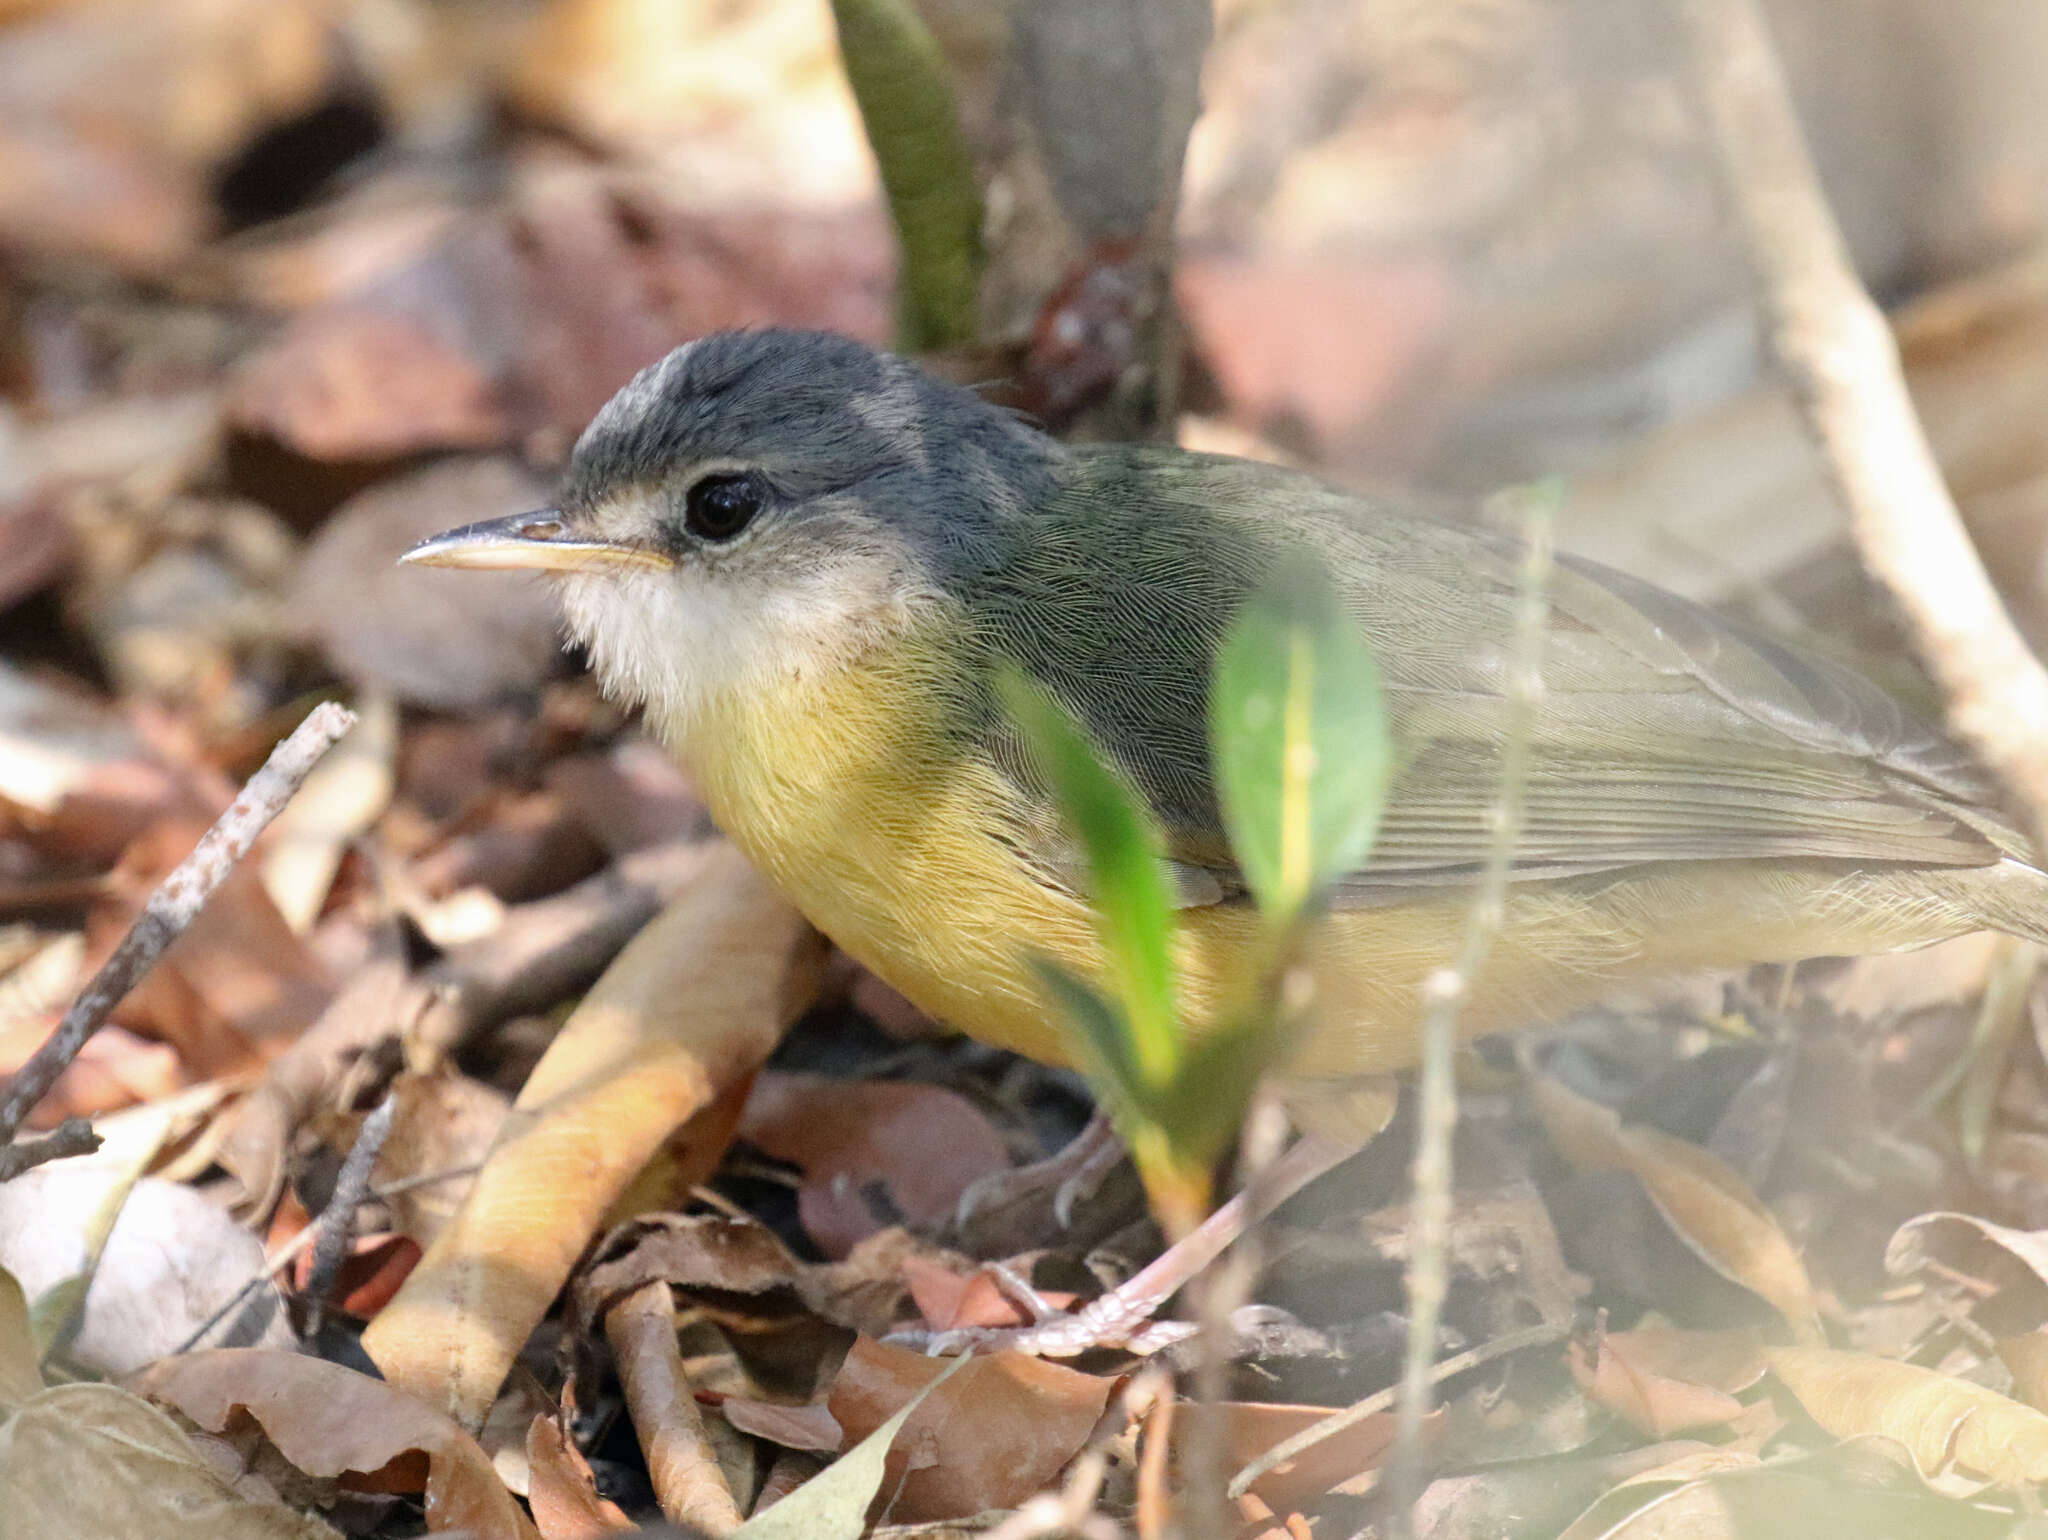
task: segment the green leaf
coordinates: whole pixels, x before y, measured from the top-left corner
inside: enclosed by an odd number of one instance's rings
[[[1147,1089],[1133,1060],[1130,1028],[1120,1008],[1082,979],[1050,958],[1034,955],[1026,959],[1041,987],[1064,1018],[1086,1041],[1094,1066],[1121,1100],[1133,1103],[1143,1100]]]
[[[866,1514],[882,1484],[888,1450],[910,1415],[929,1394],[972,1360],[964,1354],[916,1393],[898,1411],[834,1463],[732,1533],[729,1540],[857,1540],[867,1533]]]
[[[981,196],[972,157],[960,127],[942,50],[907,0],[831,0],[842,59],[874,153],[900,243],[898,348],[917,353],[966,343],[975,337],[979,282],[984,263]]]
[[[1187,1052],[1178,1075],[1158,1108],[1157,1116],[1169,1129],[1175,1153],[1185,1164],[1212,1166],[1241,1130],[1249,1104],[1262,1079],[1281,1062],[1293,1045],[1293,1036],[1271,1017],[1263,1014],[1222,1025],[1199,1038]]]
[[[1294,924],[1332,882],[1357,868],[1370,848],[1384,807],[1393,751],[1375,666],[1363,634],[1319,566],[1298,558],[1283,562],[1248,600],[1219,648],[1211,698],[1212,754],[1223,815],[1234,853],[1263,912],[1278,928]]]
[[[1129,1050],[1123,1059],[1141,1083],[1158,1087],[1171,1079],[1180,1058],[1180,1031],[1175,1009],[1171,949],[1173,910],[1164,869],[1162,838],[1141,799],[1095,749],[1082,725],[1057,701],[1015,667],[1007,667],[997,676],[1000,695],[1088,862],[1097,923],[1128,1032]]]

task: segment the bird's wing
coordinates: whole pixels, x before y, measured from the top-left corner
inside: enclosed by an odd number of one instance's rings
[[[1424,522],[1282,470],[1230,459],[1124,448],[1083,452],[1081,473],[972,599],[986,632],[1077,712],[1161,817],[1185,895],[1242,893],[1210,783],[1204,704],[1216,642],[1262,570],[1285,544],[1307,545],[1332,573],[1374,648],[1401,761],[1376,845],[1364,866],[1338,886],[1339,902],[1376,902],[1422,886],[1469,880],[1486,856],[1488,808],[1497,794],[1519,549],[1506,538]],[[1979,865],[2024,847],[1994,809],[1990,786],[1947,739],[1854,670],[1758,634],[1666,592],[1590,562],[1560,557],[1547,590],[1550,612],[1513,875],[1540,879],[1660,862],[1773,856],[1936,865]],[[1018,745],[998,740],[997,755],[1022,782],[1032,779]]]

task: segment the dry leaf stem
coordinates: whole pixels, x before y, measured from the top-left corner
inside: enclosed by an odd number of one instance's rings
[[[283,740],[194,849],[155,890],[132,926],[47,1039],[14,1076],[0,1105],[0,1142],[9,1140],[119,1003],[194,920],[218,886],[266,826],[278,815],[318,760],[356,721],[355,713],[331,701],[315,708],[292,734]]]
[[[1228,1483],[1227,1494],[1233,1501],[1245,1494],[1258,1480],[1295,1459],[1310,1448],[1395,1405],[1405,1388],[1397,1383],[1334,1413],[1276,1444],[1238,1470]],[[1545,1323],[1513,1332],[1445,1359],[1429,1367],[1428,1381],[1432,1386],[1510,1354],[1564,1340],[1571,1333],[1569,1323]]]
[[[1863,565],[1894,597],[1916,649],[1945,694],[1949,725],[2017,798],[2037,849],[2048,850],[2048,676],[2011,621],[1971,542],[1907,391],[1894,334],[1858,278],[1813,166],[1768,27],[1754,0],[1678,0],[1675,8],[1726,189],[1743,224],[1768,313],[1772,345],[1842,500]]]

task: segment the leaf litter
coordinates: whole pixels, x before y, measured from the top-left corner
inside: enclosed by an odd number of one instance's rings
[[[976,1357],[954,1371],[888,1340],[898,1332],[1013,1328],[1096,1297],[1158,1251],[1128,1167],[1081,1191],[961,1206],[970,1187],[1057,1148],[1087,1116],[1074,1078],[949,1039],[817,941],[724,845],[675,764],[581,678],[533,584],[396,575],[388,558],[419,533],[544,502],[571,436],[630,370],[714,325],[817,324],[882,341],[892,312],[890,236],[863,154],[821,154],[856,122],[820,12],[550,0],[532,29],[479,45],[462,9],[57,0],[0,15],[0,236],[0,1071],[24,1062],[155,886],[315,701],[346,697],[366,719],[36,1110],[34,1129],[90,1115],[110,1148],[0,1185],[0,1526],[193,1535],[616,1534],[713,1474],[757,1534],[981,1523],[1078,1492],[1106,1523],[1137,1526],[1147,1444],[1170,1419],[1177,1458],[1199,1419],[1133,1411],[1131,1358]],[[2040,985],[1979,1018],[1997,958],[1973,940],[1922,953],[1726,978],[1558,1025],[1524,1066],[1494,1043],[1468,1068],[1439,1358],[1473,1363],[1439,1385],[1418,1534],[1804,1533],[1888,1520],[1949,1534],[2017,1535],[2048,1474],[2048,1066]],[[1222,21],[1188,219],[1212,235],[1250,208],[1283,250],[1193,254],[1181,274],[1208,437],[1341,473],[1471,465],[1544,378],[1548,314],[1476,303],[1470,254],[1576,251],[1508,225],[1498,186],[1460,205],[1457,241],[1339,263],[1403,181],[1481,98],[1523,123],[1537,75],[1477,67],[1497,44],[1324,40],[1313,51],[1336,137],[1288,147],[1267,61],[1315,7]],[[1376,1145],[1265,1226],[1253,1302],[1231,1319],[1216,1444],[1233,1470],[1393,1380],[1404,1326],[1412,1108]],[[1588,549],[1680,586],[1777,589],[1825,609],[1829,530],[1786,420],[1756,392],[1596,466],[1565,518]],[[2044,307],[2024,276],[1937,292],[1904,318],[1909,368],[2023,624],[2041,617],[2027,512],[2040,475],[2025,425]],[[1054,146],[1062,191],[1017,175],[986,39],[945,33],[972,154],[1010,177],[991,308],[1027,295],[1010,342],[940,361],[978,381],[1078,317],[1084,346],[1030,383],[1047,402],[1117,375],[1123,250],[1039,237],[1076,207],[1074,134]],[[1350,1533],[1374,1523],[1387,1414],[1367,1415],[1252,1484],[1234,1518],[1246,1534]],[[387,1097],[396,1110],[314,1338],[305,1337],[315,1252],[345,1155]],[[1754,465],[1778,528],[1757,539],[1739,487],[1687,473],[1693,459]],[[1673,552],[1670,530],[1727,534],[1733,581]],[[1328,358],[1274,357],[1308,306]],[[1562,1339],[1488,1360],[1483,1349],[1539,1325]],[[1350,74],[1415,114],[1377,119]]]

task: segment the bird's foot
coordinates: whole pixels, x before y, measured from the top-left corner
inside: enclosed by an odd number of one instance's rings
[[[1308,1136],[1287,1151],[1251,1189],[1236,1194],[1188,1234],[1115,1289],[1070,1312],[1052,1310],[1020,1277],[998,1275],[1007,1296],[1030,1318],[1027,1325],[1010,1328],[977,1327],[942,1331],[907,1331],[890,1334],[889,1341],[937,1355],[1011,1350],[1048,1358],[1064,1358],[1106,1349],[1146,1357],[1189,1337],[1199,1329],[1194,1322],[1154,1320],[1159,1310],[1253,1225],[1302,1188],[1356,1151],[1356,1143]]]
[[[1076,1209],[1099,1191],[1104,1181],[1126,1158],[1126,1151],[1106,1113],[1098,1110],[1078,1135],[1055,1154],[1037,1162],[984,1176],[968,1187],[958,1201],[954,1222],[956,1231],[994,1210],[1011,1208],[1049,1190],[1052,1216],[1061,1230],[1071,1229]]]

